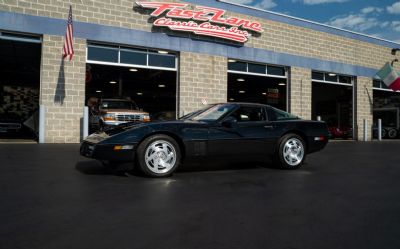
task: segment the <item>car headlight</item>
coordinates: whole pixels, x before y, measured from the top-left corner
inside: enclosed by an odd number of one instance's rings
[[[149,122],[150,121],[150,117],[147,113],[147,115],[144,115],[142,116],[143,122]]]
[[[115,119],[115,114],[109,113],[111,114],[105,114],[103,117],[105,121],[114,121]]]

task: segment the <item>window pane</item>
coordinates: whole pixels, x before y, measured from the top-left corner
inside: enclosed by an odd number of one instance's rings
[[[149,66],[164,67],[171,68],[175,68],[175,56],[170,56],[155,54],[149,54]]]
[[[89,46],[88,49],[88,60],[102,61],[109,62],[118,62],[118,49],[116,48],[109,48],[95,47]]]
[[[285,76],[285,69],[282,67],[268,66],[267,71],[268,74],[270,75]]]
[[[381,86],[381,82],[376,80],[374,80],[373,83],[373,87],[376,88],[380,88]]]
[[[265,116],[262,108],[258,107],[241,107],[241,108],[234,112],[232,115],[238,122],[247,122],[251,121],[254,122],[261,121],[265,121]]]
[[[319,72],[312,72],[312,79],[317,80],[319,80],[323,81],[324,79],[324,74]]]
[[[229,62],[228,65],[228,70],[238,71],[247,72],[247,68],[246,67],[247,63],[243,62]]]
[[[120,62],[122,63],[131,64],[142,65],[146,65],[147,63],[147,54],[145,53],[135,51],[131,51],[121,50],[120,55]]]
[[[352,83],[351,78],[352,77],[346,76],[339,76],[339,81],[340,83],[344,83],[351,84]]]
[[[249,63],[248,66],[248,72],[254,73],[265,74],[266,74],[266,67],[265,65],[253,64]]]
[[[338,82],[338,76],[335,74],[328,75],[330,74],[328,73],[326,73],[325,76],[325,81],[336,82]]]

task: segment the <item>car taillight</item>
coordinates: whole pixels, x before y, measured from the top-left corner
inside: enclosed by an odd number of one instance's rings
[[[326,139],[326,137],[322,136],[318,136],[320,137],[315,137],[314,140],[317,141],[325,141]]]

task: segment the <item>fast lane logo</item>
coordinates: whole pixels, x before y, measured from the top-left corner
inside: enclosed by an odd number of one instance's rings
[[[150,16],[159,18],[154,21],[153,26],[166,27],[172,30],[176,31],[191,32],[195,34],[220,38],[243,43],[246,42],[251,35],[247,30],[262,33],[261,23],[257,22],[252,22],[252,21],[235,17],[224,18],[225,10],[201,6],[196,6],[195,10],[184,9],[190,4],[156,2],[140,2],[140,1],[135,4],[147,9],[154,9]],[[166,15],[163,17],[159,17],[164,14]],[[181,20],[172,20],[176,18]]]

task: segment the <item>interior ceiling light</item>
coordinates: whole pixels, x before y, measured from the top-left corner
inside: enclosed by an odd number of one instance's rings
[[[229,59],[228,62],[231,63],[235,63],[237,61],[233,59]]]
[[[267,93],[263,92],[262,95],[267,95]]]
[[[143,93],[139,92],[138,91],[137,95],[143,95]]]
[[[242,78],[238,78],[237,81],[239,82],[243,82],[246,81]]]
[[[282,83],[284,82],[277,84],[280,86],[285,86],[286,84],[287,83]]]
[[[139,70],[135,68],[131,68],[131,69],[128,70],[132,72],[137,72]]]
[[[96,93],[101,93],[103,91],[99,90],[96,90]]]
[[[245,91],[244,90],[240,90],[239,93],[245,93]]]
[[[116,84],[118,82],[114,81],[110,81],[109,83],[112,84]]]
[[[230,98],[230,101],[234,101],[234,98]]]
[[[165,85],[161,84],[157,86],[160,88],[165,88]]]
[[[168,51],[158,50],[158,53],[161,54],[168,54]]]
[[[328,75],[332,77],[336,76],[336,74],[334,73],[329,73]]]

